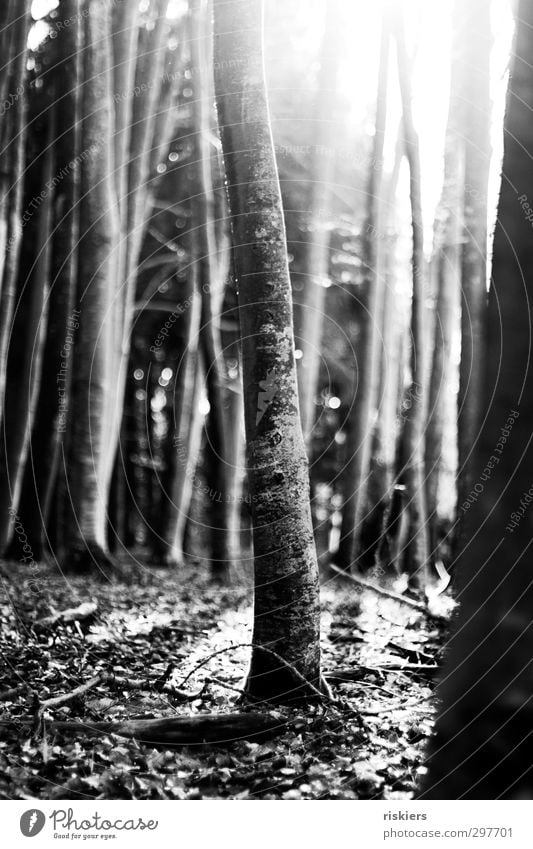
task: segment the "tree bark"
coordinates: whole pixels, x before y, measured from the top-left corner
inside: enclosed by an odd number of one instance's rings
[[[2,143],[1,168],[2,192],[0,226],[0,272],[0,416],[4,411],[4,399],[8,351],[16,291],[16,287],[24,222],[22,221],[27,129],[27,41],[30,18],[30,3],[24,1],[22,15],[19,4],[14,3],[10,11],[13,15],[8,26],[8,40],[13,43],[13,49],[9,56],[11,60],[8,70],[8,88],[14,100],[2,123],[1,135]]]
[[[403,471],[407,492],[409,515],[408,566],[411,588],[417,588],[426,586],[429,555],[429,542],[424,473],[424,433],[427,404],[426,394],[426,352],[425,311],[426,265],[424,253],[419,140],[412,117],[410,71],[406,48],[403,20],[398,11],[395,22],[398,68],[402,105],[402,115],[406,157],[409,165],[411,213],[412,217],[412,277],[413,283],[411,317],[411,382],[404,405],[405,467]]]
[[[316,688],[321,685],[320,665],[318,568],[311,523],[308,466],[300,421],[295,363],[291,292],[282,202],[271,131],[263,62],[262,20],[263,8],[262,0],[215,0],[215,88],[227,181],[239,299],[243,371],[247,465],[251,493],[255,568],[254,644],[271,647]],[[314,696],[314,689],[302,685],[302,679],[261,650],[254,649],[246,690],[253,698],[281,701]]]
[[[228,460],[230,434],[229,429],[225,363],[221,347],[219,310],[217,306],[221,304],[224,281],[216,237],[215,218],[215,195],[213,186],[211,128],[212,85],[208,71],[212,66],[210,30],[207,3],[203,0],[193,0],[191,12],[191,58],[193,73],[193,102],[195,151],[199,180],[198,196],[193,203],[194,221],[198,228],[199,248],[199,260],[202,306],[200,342],[210,410],[206,422],[206,479],[210,492],[208,521],[209,553],[213,577],[224,580],[229,576],[231,564],[229,483],[231,478],[231,471]]]
[[[452,375],[451,355],[460,284],[460,262],[463,234],[462,209],[462,193],[464,189],[464,166],[463,131],[466,109],[463,101],[465,76],[463,70],[466,35],[462,12],[465,5],[457,3],[454,16],[452,42],[450,98],[444,157],[444,183],[434,228],[434,246],[432,264],[436,280],[437,298],[432,332],[433,350],[429,386],[425,454],[427,510],[430,534],[432,563],[437,559],[439,521],[438,508],[439,485],[444,464],[442,456],[443,443],[450,402],[450,387]]]
[[[54,74],[55,108],[55,139],[54,143],[56,172],[53,191],[52,249],[47,333],[44,347],[41,383],[29,449],[29,462],[24,475],[19,513],[35,558],[39,561],[43,554],[51,505],[60,457],[64,460],[64,443],[70,399],[73,348],[71,339],[66,350],[67,336],[74,337],[79,322],[74,312],[79,228],[80,133],[79,129],[82,43],[81,0],[68,0],[63,7],[67,17],[77,22],[61,30],[55,42],[57,56]],[[64,473],[58,488],[64,488]]]
[[[457,0],[456,14],[460,19],[459,29],[464,35],[462,47],[462,95],[466,104],[463,127],[464,152],[463,246],[461,260],[461,350],[458,404],[458,451],[457,508],[458,522],[453,547],[453,555],[456,559],[471,538],[467,515],[462,508],[476,482],[473,470],[472,455],[481,425],[482,381],[485,340],[485,314],[487,298],[487,224],[488,218],[487,199],[490,162],[490,132],[491,122],[490,77],[491,26],[489,0],[476,0],[466,6]],[[476,39],[467,38],[474,28],[476,33]]]
[[[481,386],[481,414],[484,419],[475,450],[472,472],[475,483],[468,513],[472,539],[459,555],[457,586],[461,606],[440,689],[442,704],[429,759],[429,772],[421,798],[456,799],[532,798],[533,792],[533,769],[531,765],[531,731],[533,720],[533,688],[531,679],[533,586],[531,582],[531,542],[533,533],[532,486],[533,450],[531,423],[533,416],[533,367],[531,359],[531,302],[533,295],[533,253],[532,224],[533,172],[531,168],[533,91],[533,5],[527,0],[519,1],[504,129],[503,171],[493,249],[492,277],[486,317],[487,335]]]
[[[78,252],[78,300],[80,318],[73,363],[72,410],[69,421],[66,467],[67,486],[64,523],[64,561],[80,568],[109,564],[106,533],[106,515],[109,485],[107,474],[110,435],[109,430],[110,415],[109,410],[115,399],[110,398],[113,376],[109,373],[113,366],[113,281],[117,266],[117,250],[120,234],[113,166],[113,122],[111,68],[111,0],[91,0],[90,14],[85,17],[85,55],[82,99],[80,233]]]
[[[18,277],[17,299],[9,348],[2,441],[0,451],[0,515],[5,516],[10,510],[17,512],[41,378],[41,364],[48,317],[48,298],[50,282],[52,200],[51,182],[54,163],[54,119],[51,115],[43,161],[35,163],[32,170],[37,172],[37,179],[27,180],[30,190],[43,199],[36,215],[35,228],[30,224],[24,231]],[[10,537],[2,523],[0,527],[0,552],[4,552]]]

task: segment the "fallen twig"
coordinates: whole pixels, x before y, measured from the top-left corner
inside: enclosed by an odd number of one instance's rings
[[[434,619],[440,622],[446,619],[438,614],[433,613],[426,605],[422,603],[395,592],[379,586],[367,580],[353,575],[343,570],[329,562],[329,568],[337,574],[364,588],[384,597],[391,599],[408,606],[424,614],[430,618]]]
[[[82,621],[95,616],[98,607],[96,602],[84,602],[77,607],[64,610],[34,622],[32,627],[42,628],[51,627],[57,624],[64,624],[73,623],[77,621]]]

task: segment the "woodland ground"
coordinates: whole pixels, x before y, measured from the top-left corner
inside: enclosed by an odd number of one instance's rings
[[[331,685],[337,703],[279,709],[283,717],[279,735],[259,742],[239,740],[224,746],[197,746],[165,751],[112,735],[52,734],[46,729],[50,720],[101,720],[154,717],[234,710],[247,668],[249,648],[238,648],[215,656],[182,684],[184,677],[212,653],[233,644],[251,642],[251,576],[243,573],[228,587],[213,586],[202,574],[206,568],[191,561],[178,572],[136,568],[131,579],[112,582],[85,576],[62,576],[50,566],[40,568],[37,585],[20,564],[5,564],[2,570],[0,646],[0,719],[30,720],[22,732],[3,730],[0,741],[0,797],[6,799],[200,799],[204,798],[261,799],[410,799],[423,768],[425,745],[433,727],[435,666],[441,659],[447,629],[415,610],[331,576],[323,579],[323,663]],[[134,689],[107,680],[71,702],[47,710],[39,733],[31,737],[31,726],[42,701],[71,691],[101,672],[137,681]],[[95,616],[72,624],[36,625],[38,619],[93,599],[98,605]]]

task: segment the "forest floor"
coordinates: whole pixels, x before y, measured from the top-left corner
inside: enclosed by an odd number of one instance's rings
[[[335,702],[279,709],[280,725],[275,736],[259,741],[236,739],[229,744],[166,749],[107,734],[51,730],[51,721],[82,719],[87,722],[236,711],[249,659],[252,622],[252,593],[249,573],[225,588],[206,581],[201,564],[189,563],[179,573],[152,569],[134,570],[131,580],[108,582],[85,576],[62,576],[50,567],[41,567],[37,584],[19,564],[4,564],[1,575],[0,616],[0,798],[9,799],[315,799],[411,799],[423,770],[425,746],[433,728],[435,675],[446,637],[446,627],[411,608],[332,576],[322,582],[323,665]],[[85,619],[54,623],[38,620],[91,601],[97,610]],[[67,694],[99,675],[102,679],[72,700],[46,707],[45,700]],[[184,681],[185,677],[214,652],[238,644],[242,646],[217,654]]]

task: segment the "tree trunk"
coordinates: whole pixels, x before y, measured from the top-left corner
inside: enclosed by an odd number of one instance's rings
[[[37,178],[28,179],[29,191],[43,199],[36,215],[35,227],[30,223],[24,232],[18,278],[17,299],[9,348],[2,441],[0,451],[0,515],[4,516],[11,510],[17,512],[32,427],[41,378],[41,364],[48,317],[48,299],[50,280],[52,191],[50,187],[55,159],[53,142],[54,131],[52,114],[43,161],[34,163],[32,171],[37,171]],[[9,539],[3,524],[0,528],[0,552],[4,552]]]
[[[383,150],[386,120],[390,30],[388,20],[384,18],[382,27],[374,139],[368,175],[366,220],[362,240],[362,266],[364,279],[361,285],[363,308],[355,304],[357,315],[361,316],[360,335],[357,347],[357,379],[347,419],[346,457],[342,471],[341,484],[343,499],[341,538],[335,560],[340,568],[347,570],[354,565],[359,565],[361,527],[367,500],[367,489],[372,444],[374,411],[376,406],[379,386],[379,322],[384,294],[384,279],[378,264],[381,237],[380,200],[383,165]]]
[[[273,145],[263,63],[262,0],[215,0],[215,88],[227,181],[239,299],[248,469],[252,509],[255,566],[255,597],[254,644],[273,648],[288,665],[281,664],[262,650],[254,649],[247,687],[252,698],[282,701],[313,696],[314,690],[301,679],[321,687],[320,665],[318,568],[311,523],[308,466],[300,421],[294,351],[292,304],[282,203]]]
[[[68,336],[75,337],[78,326],[78,314],[74,313],[79,223],[78,210],[80,163],[80,133],[79,129],[81,70],[81,25],[77,23],[62,30],[55,42],[57,53],[57,69],[54,75],[55,105],[55,159],[57,175],[63,175],[54,188],[54,213],[47,335],[44,348],[41,384],[29,450],[29,462],[25,471],[19,511],[35,560],[42,558],[59,460],[64,460],[64,439],[70,398],[73,346],[65,347]],[[65,15],[80,22],[81,0],[69,0],[64,6]],[[64,477],[62,473],[60,488],[64,487]]]
[[[405,142],[405,153],[409,166],[413,248],[412,253],[412,275],[413,283],[411,317],[411,384],[407,392],[404,406],[405,416],[403,427],[405,432],[405,467],[403,471],[407,493],[410,522],[408,546],[408,566],[411,588],[418,588],[426,585],[429,550],[424,474],[424,436],[426,407],[426,360],[425,303],[426,264],[424,254],[419,141],[412,117],[410,71],[406,48],[402,16],[398,11],[395,22],[399,80],[401,93],[403,129]]]
[[[305,293],[302,307],[301,336],[297,341],[302,354],[299,375],[300,406],[304,439],[308,446],[314,423],[321,353],[320,347],[322,334],[326,290],[324,283],[329,277],[330,265],[331,201],[331,187],[335,174],[336,113],[334,100],[339,59],[339,22],[341,18],[341,3],[337,0],[331,0],[326,5],[326,16],[318,88],[314,113],[316,124],[310,169],[309,214],[308,218],[309,242],[305,251],[302,272],[305,278]]]
[[[201,311],[201,297],[199,291],[198,233],[194,230],[190,235],[190,263],[189,274],[184,292],[187,307],[180,319],[181,351],[176,363],[173,398],[171,435],[173,446],[173,473],[159,534],[165,544],[164,562],[170,565],[181,565],[184,557],[183,546],[194,482],[201,435],[201,421],[198,409],[198,390],[201,384],[201,370],[199,360],[199,338]]]
[[[462,194],[464,187],[463,131],[465,114],[462,64],[466,58],[464,54],[466,37],[462,11],[465,4],[456,3],[453,26],[451,68],[450,101],[444,153],[444,184],[436,215],[432,264],[436,280],[437,296],[434,325],[432,331],[433,352],[429,385],[425,454],[427,510],[431,543],[431,561],[435,562],[438,552],[438,493],[443,463],[442,452],[446,423],[449,419],[450,389],[452,374],[451,352],[458,306],[461,246],[463,235],[462,208]]]
[[[15,99],[2,122],[1,135],[1,159],[0,166],[2,183],[0,229],[0,264],[0,416],[4,411],[4,399],[8,352],[13,314],[23,229],[27,219],[22,220],[24,212],[29,219],[34,211],[35,203],[27,210],[22,210],[23,201],[27,127],[27,41],[30,16],[30,2],[23,1],[21,14],[20,3],[13,3],[7,30],[8,40],[14,45],[10,55],[11,61],[8,70],[8,88]]]
[[[469,514],[472,539],[460,553],[458,564],[458,595],[461,607],[441,685],[442,706],[429,761],[429,772],[422,798],[460,799],[532,798],[531,731],[533,720],[533,688],[531,679],[533,586],[531,580],[531,542],[533,531],[532,489],[533,445],[530,426],[533,419],[533,367],[531,359],[531,303],[533,296],[533,240],[532,236],[533,172],[530,164],[533,147],[533,5],[527,0],[518,3],[504,133],[503,173],[494,241],[492,276],[487,315],[487,339],[481,385],[482,392],[481,413],[484,420],[475,451],[472,474],[475,481]]]
[[[219,311],[217,305],[221,304],[224,281],[218,253],[215,224],[215,200],[212,171],[211,113],[212,93],[208,71],[212,66],[208,20],[208,4],[203,0],[193,0],[191,16],[191,59],[193,70],[193,103],[195,139],[195,156],[199,173],[199,192],[193,204],[194,222],[198,228],[199,240],[199,260],[202,306],[200,341],[210,409],[206,423],[206,480],[210,492],[208,517],[209,551],[212,573],[215,578],[224,580],[229,576],[231,556],[228,490],[231,476],[228,462],[229,442],[228,402],[226,388],[225,361],[221,350]]]
[[[65,561],[80,568],[109,563],[106,534],[106,515],[109,485],[107,474],[110,435],[109,431],[112,377],[109,370],[113,368],[113,281],[117,266],[117,249],[120,233],[113,167],[113,125],[111,71],[111,0],[91,0],[90,14],[84,18],[86,36],[83,91],[82,96],[80,234],[78,253],[78,300],[80,318],[73,363],[72,410],[69,419],[67,458],[67,503],[65,507]]]
[[[476,482],[473,469],[472,455],[481,425],[481,394],[485,337],[485,314],[487,295],[487,198],[490,161],[490,129],[491,125],[490,72],[491,31],[490,0],[476,0],[466,5],[457,0],[456,14],[460,19],[459,29],[464,35],[462,50],[462,95],[469,107],[465,111],[463,127],[465,165],[463,211],[463,244],[461,260],[461,284],[462,290],[461,313],[461,350],[458,404],[458,450],[457,509],[458,521],[453,547],[454,560],[459,556],[471,537],[468,521],[468,514],[463,508]],[[476,39],[467,37],[475,29]]]
[[[396,197],[403,150],[400,136],[397,141],[393,169],[388,179],[383,201],[380,227],[382,242],[378,249],[377,274],[383,274],[384,291],[379,319],[382,349],[380,366],[377,415],[369,477],[368,490],[371,506],[367,513],[361,532],[361,551],[359,557],[360,571],[366,571],[376,566],[389,566],[380,562],[380,548],[387,532],[386,522],[389,515],[394,491],[393,487],[399,426],[398,403],[402,356],[402,340],[406,330],[401,309],[402,303],[396,288],[397,236],[397,222],[395,213]]]

